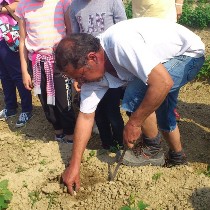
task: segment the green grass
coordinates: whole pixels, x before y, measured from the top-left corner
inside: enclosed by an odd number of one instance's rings
[[[179,21],[179,23],[188,27],[190,27],[202,29],[208,27],[210,27],[210,4],[209,0],[197,0],[199,1],[193,0],[185,0],[183,7],[183,12],[181,17]],[[125,6],[126,14],[128,19],[131,19],[132,17],[132,5],[131,1],[125,4]]]
[[[181,17],[179,21],[177,22],[188,27],[190,27],[202,29],[208,27],[210,27],[210,3],[197,3],[196,5],[191,3],[184,3],[183,8],[183,12]]]
[[[204,64],[199,72],[197,76],[197,79],[206,79],[210,78],[210,56],[208,56],[208,58],[207,56]]]
[[[128,20],[129,19],[133,18],[132,17],[132,3],[131,2],[127,2],[129,3],[125,4],[125,9]]]

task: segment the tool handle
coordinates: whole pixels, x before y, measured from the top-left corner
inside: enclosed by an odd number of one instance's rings
[[[125,153],[127,149],[128,148],[124,148],[123,152],[121,156],[115,169],[113,173],[110,181],[114,181],[114,179],[121,164],[123,160]]]

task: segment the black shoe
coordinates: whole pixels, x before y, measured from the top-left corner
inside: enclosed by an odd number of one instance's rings
[[[109,150],[111,146],[106,144],[103,144],[101,145],[104,150]]]
[[[175,152],[171,150],[170,149],[166,158],[166,162],[165,166],[168,167],[170,167],[182,165],[187,165],[188,163],[187,164],[187,159],[185,153],[183,151],[179,152]]]

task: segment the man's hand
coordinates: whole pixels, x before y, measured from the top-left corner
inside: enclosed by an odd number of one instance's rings
[[[31,91],[33,89],[33,85],[30,75],[28,73],[24,73],[23,75],[22,73],[22,77],[23,83],[26,89]]]
[[[129,122],[125,125],[124,129],[123,134],[124,143],[129,147],[127,148],[132,148],[139,137],[141,136],[142,132],[140,125],[139,127],[134,125],[128,121]]]
[[[63,181],[66,186],[67,186],[68,192],[69,193],[72,195],[74,195],[74,191],[78,191],[80,187],[80,173],[79,169],[75,168],[70,166],[67,167],[63,173],[62,176]]]

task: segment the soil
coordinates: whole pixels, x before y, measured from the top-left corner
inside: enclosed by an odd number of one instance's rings
[[[17,117],[12,118],[5,122],[0,121],[0,181],[5,179],[9,180],[9,189],[13,192],[13,197],[9,206],[9,210],[28,210],[32,209],[43,210],[93,210],[104,209],[111,210],[120,209],[123,205],[128,204],[128,200],[131,194],[136,202],[141,201],[149,205],[148,209],[186,210],[190,209],[201,210],[210,210],[210,176],[205,175],[208,165],[210,165],[210,88],[209,81],[195,81],[192,83],[188,84],[181,89],[179,98],[178,111],[181,115],[181,120],[179,124],[183,145],[190,165],[171,168],[157,167],[152,166],[136,167],[120,166],[115,181],[108,182],[108,166],[111,166],[112,171],[116,165],[114,153],[106,152],[100,148],[100,139],[97,134],[93,134],[84,155],[81,167],[81,177],[82,187],[76,196],[71,196],[65,192],[59,182],[59,178],[65,167],[69,159],[72,147],[68,144],[55,142],[52,127],[46,120],[39,102],[38,98],[34,97],[33,102],[34,106],[33,117],[27,125],[23,128],[15,128]],[[206,45],[207,55],[210,55],[210,29],[199,31],[194,31],[201,36]],[[0,86],[0,109],[4,108],[2,88]],[[125,112],[122,113],[126,122]],[[168,146],[164,145],[165,153]]]

